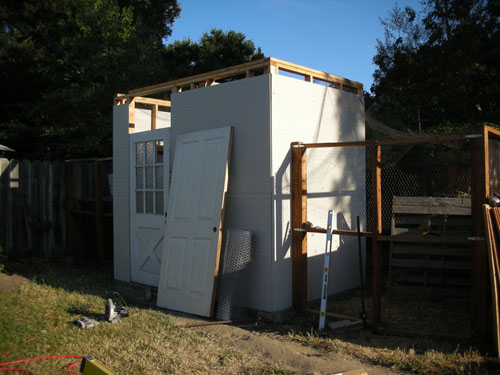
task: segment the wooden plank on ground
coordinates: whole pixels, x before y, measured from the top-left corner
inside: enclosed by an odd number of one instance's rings
[[[350,330],[358,329],[363,327],[363,323],[360,319],[353,321],[349,320],[344,320],[327,323],[330,328],[334,333],[343,332]]]
[[[333,375],[368,375],[368,373],[366,370],[362,369],[358,369],[354,370],[346,371],[330,374]]]

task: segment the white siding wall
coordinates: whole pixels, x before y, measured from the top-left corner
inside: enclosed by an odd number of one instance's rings
[[[239,302],[250,308],[268,311],[280,311],[292,305],[290,199],[290,143],[294,141],[311,142],[351,141],[364,140],[364,97],[288,77],[275,75],[265,75],[172,95],[171,138],[171,164],[173,160],[176,137],[181,134],[227,126],[233,126],[234,130],[225,227],[253,231],[253,258]],[[355,229],[356,215],[360,215],[363,231],[365,220],[365,170],[363,149],[330,149],[312,149],[308,151],[308,219],[315,226],[325,227],[328,209],[334,209],[334,228]],[[114,189],[115,279],[130,281],[129,220],[128,105],[114,107]],[[333,255],[329,291],[334,293],[356,287],[359,281],[356,238],[334,237],[334,248],[338,251]],[[308,234],[308,299],[319,298],[325,236],[320,234]],[[136,110],[136,132],[150,123],[150,110]],[[170,119],[164,118],[165,126]]]
[[[114,275],[115,279],[128,282],[130,281],[130,248],[129,229],[130,227],[129,194],[129,104],[118,105],[113,107],[113,221],[114,243]]]
[[[152,121],[151,114],[152,111],[149,109],[135,108],[134,118],[135,122],[135,126],[134,131],[136,133],[151,130],[151,125]],[[170,127],[171,123],[171,113],[164,111],[158,111],[156,127],[158,129],[163,128]]]
[[[290,143],[296,141],[307,143],[316,142],[357,141],[365,139],[364,122],[364,97],[284,76],[272,75],[271,85],[272,89],[271,103],[272,113],[272,172],[275,177],[273,201],[274,248],[273,261],[273,310],[278,311],[288,307],[292,304],[291,239],[290,202],[291,198],[290,183]],[[365,176],[364,149],[328,149],[311,149],[307,151],[308,163],[308,219],[315,226],[326,227],[327,210],[334,209],[334,221],[333,228],[356,229],[356,216],[359,215],[364,229],[365,215]],[[357,242],[356,237],[351,238],[334,236],[332,249],[337,250],[331,260],[329,292],[335,293],[359,286],[359,276]],[[316,299],[320,296],[325,234],[308,234],[308,300]]]
[[[181,134],[227,126],[234,127],[228,194],[224,225],[226,229],[231,228],[249,230],[253,233],[253,262],[246,277],[240,302],[251,308],[272,311],[272,240],[271,203],[272,182],[270,171],[270,121],[269,76],[265,75],[172,95],[172,139],[171,155],[173,163],[174,148],[177,136]]]

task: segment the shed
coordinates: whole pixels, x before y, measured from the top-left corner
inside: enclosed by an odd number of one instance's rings
[[[251,264],[246,272],[238,302],[249,308],[271,312],[280,311],[292,306],[291,221],[291,200],[290,181],[291,143],[297,141],[306,143],[320,142],[359,141],[365,140],[364,99],[362,85],[356,82],[273,58],[267,58],[195,76],[131,91],[116,97],[113,116],[114,218],[114,276],[119,280],[157,286],[159,277],[164,217],[168,199],[169,171],[172,165],[176,138],[182,134],[228,126],[234,129],[224,225],[226,229],[242,229],[251,231],[253,243]],[[315,226],[325,227],[329,208],[334,210],[334,228],[355,230],[356,216],[360,217],[363,228],[366,221],[365,157],[364,148],[313,149],[308,151],[308,220]],[[359,265],[356,239],[334,237],[329,292],[337,293],[359,286]],[[308,239],[308,301],[320,297],[325,235],[312,233]],[[161,95],[169,95],[171,101],[152,99]]]

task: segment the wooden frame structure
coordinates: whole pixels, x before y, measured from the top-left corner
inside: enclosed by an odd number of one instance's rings
[[[156,129],[157,116],[159,107],[171,108],[171,101],[152,98],[146,96],[161,94],[168,97],[174,93],[217,85],[229,79],[231,80],[242,79],[264,74],[279,74],[283,72],[289,73],[312,83],[321,83],[340,90],[363,95],[363,87],[361,83],[343,78],[338,76],[270,57],[254,61],[188,77],[132,90],[126,94],[118,93],[114,99],[114,105],[122,105],[126,104],[130,105],[129,118],[129,133],[134,133],[135,123],[134,109],[136,104],[140,104],[151,107],[152,113],[152,130]]]
[[[490,136],[500,139],[500,131],[482,124],[475,129],[475,134],[469,135],[422,137],[395,140],[304,144],[300,142],[291,143],[292,167],[291,187],[292,191],[292,257],[293,301],[294,307],[301,308],[307,304],[307,232],[326,233],[325,229],[306,228],[307,214],[307,164],[306,149],[311,148],[342,147],[370,147],[371,159],[370,167],[372,178],[371,184],[373,232],[361,232],[362,236],[371,238],[373,270],[372,274],[373,290],[373,322],[376,329],[381,321],[381,293],[382,285],[381,262],[381,242],[403,240],[397,237],[382,235],[382,207],[381,164],[382,146],[454,141],[464,141],[472,138],[474,153],[474,164],[472,180],[472,203],[473,237],[469,238],[452,236],[435,238],[422,236],[404,237],[404,241],[428,243],[448,243],[473,244],[474,250],[472,276],[472,324],[473,332],[483,338],[487,338],[488,316],[488,298],[487,256],[484,238],[485,230],[482,218],[482,205],[486,203],[489,195],[488,140]],[[348,236],[357,236],[357,231],[333,230],[332,234]]]
[[[248,78],[256,75],[267,74],[278,74],[282,71],[303,77],[305,81],[312,82],[320,82],[335,88],[363,95],[363,87],[361,83],[343,78],[338,76],[277,59],[272,57],[261,59],[184,78],[179,79],[129,91],[128,94],[117,94],[115,98],[115,104],[119,104],[120,101],[129,101],[134,98],[143,97],[156,94],[175,93],[198,88],[216,85],[228,79],[235,79]],[[148,100],[150,98],[142,98],[141,101]],[[160,102],[155,104],[163,105]]]

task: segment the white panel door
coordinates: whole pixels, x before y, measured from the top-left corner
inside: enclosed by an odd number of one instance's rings
[[[175,151],[165,236],[157,304],[162,307],[208,317],[213,313],[213,298],[214,282],[218,272],[224,201],[224,197],[226,189],[232,137],[232,127],[227,127],[181,135],[177,138]]]
[[[168,200],[169,182],[170,138],[170,128],[156,130],[130,134],[130,221],[131,281],[147,285],[158,286],[160,271],[160,264],[162,255],[165,223],[165,213]]]

